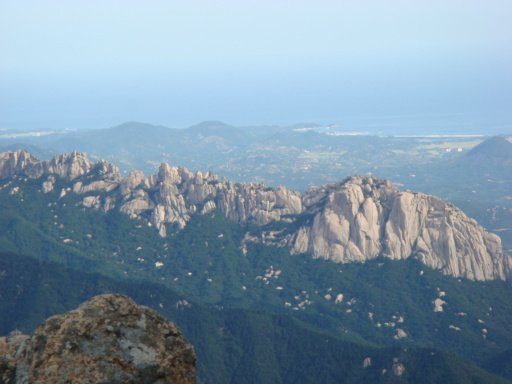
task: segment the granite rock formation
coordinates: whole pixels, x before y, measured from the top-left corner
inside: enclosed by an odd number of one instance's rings
[[[254,183],[249,184],[241,183],[234,184],[224,179],[220,181],[212,172],[203,173],[199,172],[193,173],[182,167],[172,167],[167,164],[162,164],[157,175],[153,175],[147,178],[139,171],[132,171],[126,178],[121,178],[118,168],[102,160],[97,163],[91,162],[85,154],[74,152],[70,155],[57,155],[52,160],[39,162],[26,152],[21,150],[16,152],[8,152],[0,154],[0,179],[6,179],[17,175],[37,179],[47,175],[48,179],[43,181],[41,188],[43,192],[53,191],[54,175],[73,181],[73,192],[81,194],[89,194],[96,191],[116,192],[115,198],[90,195],[84,198],[83,202],[85,206],[107,211],[115,206],[132,217],[139,217],[142,212],[151,211],[150,220],[162,236],[166,236],[166,224],[174,224],[181,228],[185,226],[191,215],[197,212],[204,214],[218,209],[231,220],[240,224],[251,222],[261,225],[280,219],[284,215],[297,214],[303,212],[300,193],[289,191],[283,186],[272,189],[262,184]]]
[[[183,338],[178,328],[155,311],[147,307],[139,306],[129,297],[115,294],[108,294],[95,297],[70,312],[49,318],[35,330],[31,336],[18,335],[0,339],[0,382],[5,383],[107,383],[195,383],[195,355],[193,347]]]
[[[73,183],[71,191],[84,195],[82,202],[84,206],[106,211],[116,207],[134,218],[149,217],[149,223],[157,229],[161,236],[166,236],[169,224],[184,228],[193,213],[205,214],[217,210],[231,220],[242,225],[249,223],[264,225],[274,221],[292,222],[300,218],[300,225],[294,223],[293,229],[276,232],[265,232],[261,238],[246,236],[245,242],[256,241],[289,247],[292,253],[309,253],[316,257],[343,263],[356,261],[363,262],[381,255],[394,259],[417,258],[426,265],[447,274],[479,280],[497,279],[512,280],[512,259],[502,251],[500,238],[488,232],[454,206],[435,197],[409,191],[400,191],[391,182],[368,176],[350,177],[341,182],[310,189],[302,196],[281,186],[272,189],[258,183],[233,183],[224,179],[220,180],[211,172],[191,172],[184,168],[162,164],[157,175],[147,178],[139,171],[133,171],[123,179],[116,167],[104,161],[93,163],[83,154],[75,152],[70,155],[59,155],[48,161],[39,162],[24,151],[0,153],[0,179],[21,176],[42,180],[41,191],[46,193],[54,190],[55,176],[65,178]]]
[[[302,198],[306,214],[312,215],[309,222],[301,227],[293,234],[286,239],[293,253],[309,252],[314,256],[341,262],[364,261],[381,255],[394,259],[403,259],[413,256],[431,268],[438,269],[446,274],[480,280],[511,278],[512,265],[511,258],[502,251],[500,237],[486,231],[474,221],[453,205],[435,197],[409,191],[399,191],[391,182],[368,177],[352,177],[342,182],[308,190]]]

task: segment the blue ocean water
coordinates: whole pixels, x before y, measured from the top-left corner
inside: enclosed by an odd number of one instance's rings
[[[502,115],[479,113],[481,114],[441,114],[378,116],[365,116],[347,117],[328,120],[322,120],[318,122],[325,125],[334,124],[336,132],[345,133],[354,133],[387,136],[447,136],[498,135],[502,134],[507,135],[512,134],[512,118]]]

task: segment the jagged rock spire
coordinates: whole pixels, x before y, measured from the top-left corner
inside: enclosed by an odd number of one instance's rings
[[[212,173],[191,172],[183,168],[162,164],[157,175],[147,178],[139,171],[133,171],[125,178],[121,178],[116,167],[103,161],[92,163],[85,154],[58,155],[50,161],[39,162],[24,151],[0,153],[0,178],[7,178],[19,173],[34,178],[54,174],[74,181],[72,192],[85,194],[83,205],[107,211],[115,207],[135,218],[144,214],[150,217],[150,222],[162,236],[166,236],[166,224],[173,223],[180,228],[184,228],[193,213],[205,214],[217,209],[230,220],[241,225],[249,223],[264,225],[272,221],[294,221],[293,215],[305,214],[311,218],[290,234],[273,233],[263,237],[264,242],[281,246],[287,245],[293,253],[310,253],[314,257],[343,263],[356,261],[363,262],[381,255],[394,259],[416,258],[428,266],[447,274],[479,280],[497,279],[512,280],[512,260],[502,250],[500,237],[488,232],[454,206],[435,197],[409,191],[399,191],[391,182],[368,176],[355,176],[338,183],[329,184],[319,188],[311,188],[302,196],[281,186],[271,188],[259,183],[233,183],[224,179],[220,180]],[[53,189],[49,178],[42,187],[45,192]],[[96,191],[108,192],[107,196],[93,195]]]

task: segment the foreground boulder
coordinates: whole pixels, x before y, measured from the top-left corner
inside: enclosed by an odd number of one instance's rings
[[[49,318],[35,330],[31,336],[16,335],[0,339],[0,382],[5,383],[183,383],[195,383],[195,353],[193,347],[183,338],[179,329],[154,310],[143,306],[139,306],[129,297],[116,294],[108,294],[95,297],[70,312]]]

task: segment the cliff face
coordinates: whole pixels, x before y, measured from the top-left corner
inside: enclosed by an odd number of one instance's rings
[[[114,177],[119,178],[119,171],[116,167],[102,160],[98,163],[94,163],[87,158],[86,154],[75,151],[70,154],[63,154],[55,156],[51,161],[38,161],[25,151],[20,150],[15,152],[8,152],[0,154],[0,179],[5,179],[17,175],[24,175],[31,178],[38,178],[44,175],[51,174],[55,174],[63,178],[70,180],[94,171],[98,171],[100,175],[104,175],[109,174]]]
[[[352,177],[341,183],[328,185],[318,189],[311,189],[303,197],[305,212],[312,215],[310,223],[302,226],[291,236],[287,237],[288,244],[294,253],[310,252],[314,256],[341,262],[362,261],[376,257],[381,254],[392,259],[403,259],[412,256],[418,259],[428,266],[440,270],[446,274],[479,280],[496,279],[511,279],[512,264],[510,257],[502,252],[500,238],[486,231],[457,208],[435,197],[409,191],[401,192],[388,181],[367,177]]]
[[[126,296],[110,294],[98,296],[80,305],[77,309],[65,314],[51,317],[38,327],[31,336],[19,335],[0,339],[0,380],[4,383],[52,383],[77,382],[140,383],[195,383],[195,354],[193,348],[182,336],[178,328],[155,311],[149,308],[139,306]]]
[[[503,253],[499,237],[488,232],[454,206],[432,196],[407,191],[401,192],[389,181],[368,177],[351,177],[342,182],[308,190],[303,196],[282,186],[271,189],[262,184],[232,183],[224,179],[219,181],[213,173],[190,172],[184,168],[162,164],[157,175],[147,178],[139,171],[132,171],[126,178],[121,178],[116,167],[103,161],[91,163],[84,154],[60,155],[48,162],[38,162],[24,151],[0,153],[0,179],[20,175],[37,178],[48,175],[41,188],[43,193],[53,190],[54,174],[74,181],[72,192],[86,195],[81,203],[85,206],[107,211],[116,207],[134,218],[149,213],[150,222],[162,236],[166,236],[166,224],[172,223],[183,229],[193,213],[205,214],[217,209],[229,219],[239,224],[253,223],[261,226],[272,221],[293,222],[300,213],[309,218],[293,232],[265,233],[262,239],[249,240],[290,247],[292,253],[310,253],[316,258],[320,257],[338,262],[364,261],[382,255],[395,259],[416,257],[429,267],[440,269],[443,273],[480,280],[512,278],[512,263],[510,257]],[[110,192],[109,194],[95,195],[95,191]]]
[[[216,175],[210,172],[204,174],[198,171],[194,174],[181,167],[171,167],[167,164],[161,164],[158,174],[147,178],[139,171],[133,171],[125,178],[121,178],[117,167],[103,161],[92,163],[85,154],[74,152],[70,155],[59,155],[48,161],[39,162],[24,151],[0,153],[0,179],[5,179],[16,175],[20,175],[35,179],[47,174],[49,178],[42,184],[42,192],[53,191],[53,174],[72,181],[81,176],[82,180],[74,182],[72,192],[83,194],[98,191],[112,192],[115,188],[117,193],[115,197],[86,196],[83,201],[83,205],[107,211],[115,206],[132,217],[138,217],[142,212],[151,211],[150,221],[159,231],[162,236],[166,235],[165,224],[172,223],[183,229],[193,212],[208,213],[218,208],[229,219],[240,224],[251,222],[262,225],[275,220],[280,220],[282,215],[297,214],[302,211],[300,193],[292,192],[281,186],[271,190],[262,184],[232,183],[226,180],[219,181]]]

